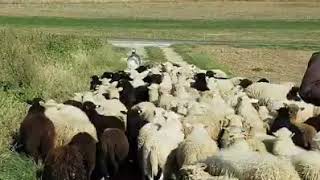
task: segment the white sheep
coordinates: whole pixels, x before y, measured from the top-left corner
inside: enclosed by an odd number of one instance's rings
[[[159,107],[161,107],[167,110],[171,110],[172,109],[177,108],[178,104],[178,98],[175,97],[170,94],[166,94],[168,93],[160,95],[159,102]]]
[[[258,82],[252,84],[245,89],[245,91],[249,97],[261,100],[261,101],[266,103],[271,100],[280,101],[282,101],[287,100],[287,96],[288,92],[292,89],[293,85],[291,84],[275,84],[262,82]],[[262,104],[265,105],[267,104]]]
[[[118,99],[107,99],[101,94],[89,92],[85,92],[87,93],[84,93],[81,99],[83,100],[79,102],[82,102],[89,101],[95,104],[98,108],[96,109],[99,114],[106,116],[114,116],[119,118],[125,125],[125,127],[126,127],[127,109],[123,103]]]
[[[217,78],[228,78],[227,72],[226,74],[224,71],[223,71],[219,69],[212,69],[211,71],[215,73],[214,77],[215,76]]]
[[[205,172],[206,166],[207,168],[206,164],[202,163],[197,163],[199,164],[183,166],[179,171],[180,177],[181,180],[204,180],[202,179],[209,180],[238,180],[237,178],[233,178],[228,176],[211,176],[209,173]]]
[[[160,82],[160,86],[159,90],[161,94],[170,94],[173,86],[172,85],[172,81],[170,76],[169,73],[163,73],[163,78],[161,84]]]
[[[247,124],[249,124],[251,128],[252,127],[254,132],[266,132],[263,122],[260,118],[259,114],[252,104],[252,100],[247,96],[243,96],[239,98],[239,101],[236,108],[237,114],[241,115],[245,120]]]
[[[202,124],[193,124],[192,127],[191,133],[187,135],[186,139],[181,143],[180,144],[177,150],[177,157],[178,167],[181,167],[180,168],[185,165],[191,165],[199,162],[203,162],[205,160],[209,157],[213,155],[218,151],[218,147],[215,141],[211,139],[211,138],[206,130]]]
[[[44,113],[47,118],[52,122],[55,128],[55,131],[56,135],[54,143],[55,147],[62,146],[68,144],[73,137],[77,134],[81,132],[85,132],[89,133],[97,142],[97,133],[95,128],[85,113],[81,110],[80,109],[70,105],[66,105],[57,103],[56,105],[55,105],[51,103],[50,105],[46,104],[45,107],[45,111]]]
[[[272,153],[275,155],[284,157],[288,157],[287,158],[300,153],[305,152],[304,150],[298,147],[294,144],[292,140],[292,136],[294,135],[291,131],[284,127],[276,131],[273,135],[276,136],[276,141],[274,142],[273,149]]]
[[[312,139],[314,143],[312,144],[315,144],[316,147],[313,147],[317,150],[320,150],[320,133],[319,132],[315,135],[316,136],[312,138],[314,139]]]
[[[157,84],[152,84],[149,86],[148,87],[149,101],[155,104],[158,104],[159,98],[159,85]]]
[[[229,91],[223,93],[222,96],[226,103],[232,107],[235,108],[238,102],[239,97],[245,96],[246,95],[244,91],[238,86],[236,86]]]
[[[208,172],[212,175],[225,175],[227,174],[240,179],[247,180],[274,180],[283,179],[300,180],[299,176],[290,162],[286,160],[278,158],[270,154],[266,153],[260,153],[251,151],[249,146],[244,139],[236,142],[231,146],[221,151],[216,155],[208,159],[206,163],[208,166]]]
[[[300,176],[302,180],[316,180],[320,179],[320,160],[319,162],[320,157],[320,153],[315,151],[307,151],[302,153],[301,153],[292,157],[292,162],[295,167],[296,170]]]
[[[159,126],[161,128],[151,128],[145,125],[140,131],[138,139],[138,150],[141,154],[142,159],[141,160],[143,175],[149,179],[153,179],[157,175],[160,170],[162,171],[161,178],[165,178],[165,179],[171,175],[173,168],[174,161],[173,157],[176,155],[172,155],[180,142],[184,139],[183,129],[180,121],[173,118],[174,119],[168,119],[166,123],[164,123]]]
[[[130,109],[139,113],[140,118],[146,120],[148,122],[153,122],[154,117],[155,119],[156,111],[157,108],[153,103],[149,102],[142,102],[140,103],[135,105]]]

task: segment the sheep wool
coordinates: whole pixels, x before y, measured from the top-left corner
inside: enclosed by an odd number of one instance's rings
[[[304,152],[304,150],[296,146],[295,145],[291,139],[294,134],[286,128],[282,128],[273,133],[276,137],[276,140],[273,146],[273,154],[278,156],[289,157]]]
[[[142,162],[142,170],[144,173],[144,175],[151,179],[157,175],[160,170],[162,171],[161,177],[164,178],[169,177],[172,173],[174,162],[173,156],[172,154],[177,147],[180,142],[183,141],[184,137],[182,125],[179,120],[173,119],[163,124],[159,125],[148,125],[150,126],[145,125],[140,131],[138,139],[138,151],[142,154],[141,164]],[[171,163],[173,165],[167,165]]]
[[[46,116],[53,122],[55,129],[56,133],[55,142],[55,147],[62,146],[70,142],[71,139],[77,134],[81,132],[86,132],[89,134],[97,141],[97,135],[96,130],[92,123],[91,123],[89,119],[83,111],[73,106],[60,104],[59,106],[54,106],[46,108],[45,113]]]
[[[218,147],[215,141],[213,141],[206,130],[202,124],[195,124],[192,131],[187,137],[179,146],[177,150],[177,158],[178,166],[181,167],[184,165],[191,165],[200,162],[202,162],[211,156],[218,152]]]
[[[284,159],[280,159],[270,154],[254,152],[249,150],[249,146],[243,141],[234,144],[228,148],[223,150],[216,155],[207,160],[206,163],[208,166],[208,172],[212,175],[227,175],[227,174],[240,179],[241,180],[280,180],[278,179],[284,180],[288,179],[295,180],[300,180],[299,176],[290,162]]]
[[[316,180],[320,179],[320,160],[319,162],[320,157],[320,153],[316,151],[306,151],[306,152],[299,154],[293,157],[292,158],[292,162],[294,165],[296,170],[299,174],[302,180]]]

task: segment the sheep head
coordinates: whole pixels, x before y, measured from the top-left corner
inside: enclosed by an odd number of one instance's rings
[[[293,133],[288,129],[284,127],[280,129],[273,133],[273,135],[280,139],[285,139],[289,138],[291,139],[294,135],[294,133]]]

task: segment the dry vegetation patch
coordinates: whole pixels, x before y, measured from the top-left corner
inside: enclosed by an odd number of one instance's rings
[[[297,2],[295,1],[284,2],[274,1],[229,1],[192,1],[178,0],[156,1],[115,1],[111,2],[108,0],[46,0],[41,1],[37,0],[0,0],[0,3],[10,3],[8,4],[1,4],[0,9],[0,15],[11,16],[53,16],[64,17],[99,18],[129,18],[133,19],[137,18],[142,19],[178,19],[182,20],[199,19],[204,19],[208,20],[217,19],[319,19],[319,14],[320,2],[316,0],[306,2],[301,0]],[[14,4],[22,2],[22,4]],[[33,2],[37,4],[29,4]],[[43,2],[39,4],[36,3]]]
[[[300,83],[310,57],[313,51],[297,50],[280,49],[254,48],[238,48],[226,46],[198,46],[192,50],[195,52],[200,52],[216,58],[215,59],[216,62],[223,65],[228,66],[231,73],[235,75],[240,76],[256,79],[264,77],[271,80],[275,82],[286,81],[291,81],[295,82],[299,84]]]

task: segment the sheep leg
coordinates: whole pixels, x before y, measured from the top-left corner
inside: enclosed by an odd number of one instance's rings
[[[39,159],[39,155],[40,155],[38,151],[38,150],[40,147],[40,142],[30,139],[32,140],[28,140],[25,145],[25,152],[33,157],[36,163],[38,164]]]
[[[159,180],[163,180],[164,178],[164,173],[161,173],[161,175],[159,179]]]
[[[141,179],[144,180],[146,179],[145,174],[145,169],[144,171],[145,163],[143,158],[143,154],[141,149],[139,150],[138,150],[137,154],[138,158],[138,162],[141,172]]]
[[[115,157],[115,153],[114,151],[111,155],[110,153],[110,160],[113,168],[113,172],[112,175],[114,175],[118,172],[119,166],[118,162],[117,162]]]
[[[98,160],[97,158],[98,164],[99,169],[103,176],[106,180],[110,178],[110,176],[107,166],[105,159],[106,160],[105,158],[99,158]]]

